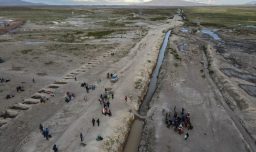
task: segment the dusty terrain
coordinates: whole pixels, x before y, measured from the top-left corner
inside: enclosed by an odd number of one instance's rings
[[[229,27],[222,28],[218,27],[211,27],[212,24],[205,23],[206,26],[192,26],[189,24],[173,30],[173,34],[170,39],[170,48],[166,53],[166,57],[159,78],[159,85],[149,109],[150,116],[146,119],[139,147],[139,151],[143,152],[150,151],[182,151],[186,152],[191,151],[221,151],[225,152],[232,151],[255,151],[255,116],[255,67],[255,35],[254,29],[236,29]],[[184,130],[190,134],[188,140],[184,140],[184,134],[180,135],[174,131],[173,127],[167,128],[165,121],[165,114],[170,111],[173,116],[175,105],[178,112],[181,112],[182,107],[191,114],[191,120],[194,127],[193,130]],[[205,29],[215,31],[208,34],[204,33]],[[229,24],[233,20],[224,22],[222,24]],[[216,18],[207,18],[211,21]],[[211,35],[215,33],[219,35]]]
[[[51,151],[53,144],[57,144],[60,151],[120,151],[125,142],[126,137],[129,131],[129,127],[134,117],[130,109],[137,110],[141,99],[141,95],[148,83],[149,78],[155,64],[161,42],[165,31],[176,24],[171,24],[171,20],[167,20],[168,16],[159,18],[158,10],[152,14],[152,10],[139,10],[99,9],[87,11],[69,10],[57,10],[55,18],[44,20],[43,16],[49,13],[43,9],[30,11],[41,14],[41,20],[29,15],[26,9],[20,11],[18,17],[27,20],[26,24],[12,32],[1,35],[0,39],[1,57],[4,61],[1,65],[1,77],[12,81],[1,84],[1,106],[2,115],[1,120],[0,151],[10,152],[15,151]],[[112,88],[115,96],[111,101],[112,118],[101,114],[102,106],[97,101],[106,88]],[[49,128],[52,138],[48,141],[44,139],[38,128],[40,123]],[[96,85],[96,90],[87,94],[85,88],[79,87],[83,82]],[[120,80],[116,83],[112,83],[105,77],[108,72],[118,74]],[[67,91],[75,93],[75,98],[69,103],[64,102],[64,96]],[[39,101],[32,96],[47,97],[46,103],[28,104],[27,101]],[[100,127],[93,127],[91,123],[92,118],[100,119]],[[85,145],[81,145],[79,136],[80,132],[84,134]],[[12,17],[12,11],[2,10],[5,17]],[[17,93],[15,88],[19,85],[23,86],[25,91]],[[38,93],[40,89],[51,90],[52,94]],[[22,106],[30,108],[25,110],[15,106],[25,102]],[[98,135],[104,137],[103,141],[95,141]],[[164,13],[171,16],[173,11],[162,10]],[[67,18],[58,18],[59,13],[63,13]],[[15,95],[10,99],[5,99],[7,94]],[[128,102],[124,101],[124,96],[128,96]]]
[[[255,22],[253,14],[255,10],[251,8],[227,8],[209,9],[185,8],[184,24],[178,20],[182,18],[175,14],[180,12],[175,8],[92,8],[83,8],[57,7],[47,8],[0,8],[0,18],[25,20],[25,25],[0,36],[0,69],[1,73],[0,77],[11,81],[0,83],[0,151],[9,152],[40,152],[51,151],[53,144],[57,145],[60,151],[79,151],[97,152],[102,151],[117,152],[122,151],[129,133],[134,117],[146,93],[152,72],[155,66],[164,35],[168,30],[172,29],[169,45],[159,77],[158,87],[151,103],[142,133],[139,148],[140,152],[161,151],[217,151],[234,152],[255,151],[255,117],[255,77],[255,32],[253,27]],[[178,112],[183,108],[190,112],[193,130],[187,131],[190,135],[186,142],[183,135],[179,135],[171,128],[167,128],[164,122],[165,114],[168,110],[172,113],[175,106]],[[112,88],[115,97],[110,99],[111,117],[102,115],[102,107],[98,100],[106,88]],[[40,123],[49,128],[52,137],[48,141],[43,137],[39,130]],[[116,83],[112,83],[106,78],[107,72],[118,74],[119,79]],[[86,89],[81,87],[82,82],[95,85],[96,89],[86,93]],[[74,93],[76,97],[67,104],[64,99],[66,91]],[[100,120],[100,125],[93,127],[91,122],[93,118]],[[25,90],[21,92],[16,92],[16,86],[23,86]],[[46,103],[41,103],[37,98],[47,98]],[[84,134],[84,142],[80,143],[80,133]],[[98,135],[103,137],[103,141],[95,141]],[[207,11],[211,19],[207,19],[204,15]],[[6,95],[15,95],[10,99],[6,99]],[[239,15],[247,17],[242,19]],[[127,103],[124,96],[128,97]]]

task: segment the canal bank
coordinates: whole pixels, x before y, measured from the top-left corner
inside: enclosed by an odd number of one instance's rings
[[[139,109],[139,115],[143,117],[147,117],[147,113],[149,109],[149,105],[152,98],[155,92],[157,87],[158,77],[165,55],[166,50],[168,45],[169,38],[171,34],[171,31],[168,31],[165,35],[157,60],[157,62],[151,77],[147,92]],[[145,124],[143,119],[137,119],[139,118],[135,119],[130,130],[130,131],[124,150],[124,152],[137,152],[140,141],[141,136],[144,125]]]

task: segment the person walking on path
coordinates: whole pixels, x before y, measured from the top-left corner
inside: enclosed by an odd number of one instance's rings
[[[127,103],[127,96],[125,96],[125,100]]]
[[[80,139],[82,143],[84,140],[83,134],[81,132],[80,135]]]
[[[92,122],[94,128],[95,125],[95,119],[93,117]]]
[[[90,87],[86,86],[86,92],[89,93],[89,88]]]
[[[114,99],[114,93],[112,93],[112,99]]]
[[[32,82],[35,83],[35,80],[33,76]]]
[[[45,137],[48,141],[49,137],[49,129],[47,127],[45,130]]]
[[[41,132],[42,134],[43,132],[43,125],[41,124],[40,123],[39,128]]]
[[[107,100],[106,105],[109,109],[110,105],[110,102],[108,101]]]
[[[184,139],[187,140],[189,136],[188,131],[185,135]]]
[[[55,152],[58,152],[58,149],[56,144],[55,143],[52,150]]]
[[[98,118],[97,121],[98,127],[100,124],[100,120]]]

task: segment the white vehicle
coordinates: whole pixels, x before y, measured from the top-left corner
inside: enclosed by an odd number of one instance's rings
[[[119,80],[117,79],[119,79],[117,74],[113,74],[111,78],[111,82],[115,82]]]

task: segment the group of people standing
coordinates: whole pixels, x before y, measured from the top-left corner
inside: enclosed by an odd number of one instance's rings
[[[165,122],[168,128],[171,126],[173,126],[175,131],[177,131],[180,135],[183,134],[186,128],[189,130],[192,130],[193,128],[190,118],[190,114],[189,112],[185,112],[185,110],[183,107],[180,113],[179,114],[176,110],[176,105],[174,108],[174,112],[172,116],[171,112],[166,113],[166,117]],[[188,131],[185,135],[185,140],[187,140],[189,136]]]
[[[90,85],[85,82],[84,81],[81,85],[81,87],[85,88],[87,93],[91,92],[89,91],[91,90],[95,90],[96,88],[96,86],[94,85]]]
[[[95,125],[95,121],[99,127],[100,124],[100,120],[99,119],[95,120],[96,119],[92,118],[92,122],[93,128]]]
[[[75,99],[75,94],[70,92],[66,92],[65,100],[67,103],[70,102],[74,97]]]
[[[103,106],[102,110],[102,114],[106,115],[105,116],[107,115],[112,116],[112,114],[110,108],[110,98],[114,99],[112,98],[114,98],[114,94],[115,93],[106,91],[106,88],[105,90],[105,94],[101,94],[100,97],[99,101],[102,106]]]

